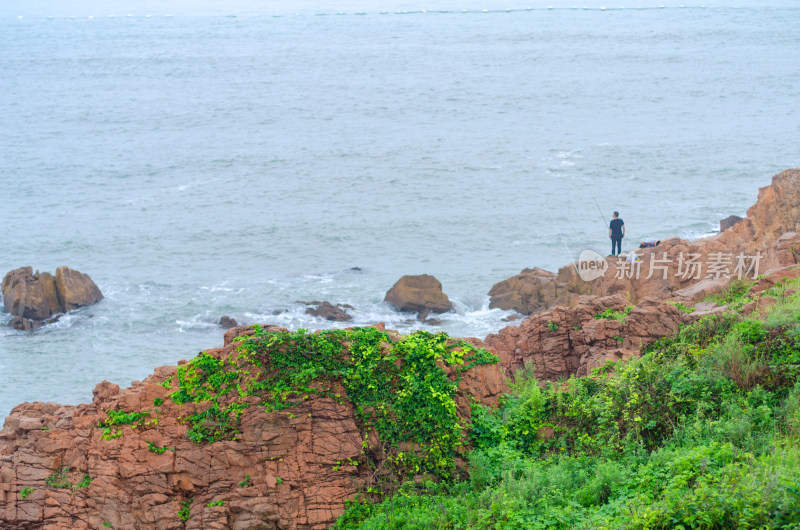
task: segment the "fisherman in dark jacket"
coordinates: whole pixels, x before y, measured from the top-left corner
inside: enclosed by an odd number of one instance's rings
[[[621,245],[622,239],[625,235],[625,228],[623,220],[619,218],[619,212],[615,211],[613,213],[613,218],[610,223],[609,230],[609,237],[612,242],[612,249],[611,256],[618,256],[621,252]]]

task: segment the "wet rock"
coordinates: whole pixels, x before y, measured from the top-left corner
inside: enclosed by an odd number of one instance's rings
[[[14,316],[9,323],[9,326],[15,329],[22,331],[31,331],[41,326],[43,321],[37,320],[32,320],[19,316]]]
[[[392,305],[400,311],[418,313],[425,311],[436,313],[443,313],[451,310],[452,306],[448,296],[443,293],[441,283],[431,275],[425,274],[421,275],[405,275],[386,293],[384,300]]]
[[[227,316],[222,316],[218,322],[218,325],[225,329],[235,328],[238,324],[234,318]]]
[[[351,320],[353,318],[339,307],[335,306],[327,301],[315,302],[311,303],[316,305],[316,307],[310,307],[306,309],[305,313],[311,315],[320,317],[330,321],[342,322]]]

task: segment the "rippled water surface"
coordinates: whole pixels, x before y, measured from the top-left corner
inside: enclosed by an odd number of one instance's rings
[[[608,250],[604,217],[619,208],[632,242],[676,234],[692,237],[714,230],[720,217],[743,213],[775,172],[800,165],[800,33],[800,9],[789,3],[739,3],[618,9],[534,3],[530,10],[514,2],[486,10],[474,1],[376,8],[368,4],[323,2],[298,8],[241,3],[184,5],[139,4],[120,10],[77,2],[52,7],[42,2],[0,8],[0,225],[3,229],[0,274],[23,265],[50,271],[65,264],[92,275],[107,298],[31,335],[0,326],[0,417],[22,400],[88,401],[94,385],[105,378],[123,385],[222,341],[219,316],[314,329],[333,325],[306,315],[299,299],[353,304],[356,325],[380,321],[406,331],[421,325],[383,305],[383,295],[402,274],[431,273],[441,280],[457,311],[443,316],[442,330],[480,338],[499,329],[509,312],[487,309],[490,285],[533,265],[555,270],[586,246]]]

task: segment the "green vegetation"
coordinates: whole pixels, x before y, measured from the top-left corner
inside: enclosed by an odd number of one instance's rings
[[[674,301],[667,301],[667,302],[685,313],[690,314],[696,310],[696,308],[692,306],[693,307],[689,307],[680,302]]]
[[[224,360],[203,353],[178,369],[178,388],[170,397],[177,403],[205,403],[208,407],[186,418],[188,437],[198,444],[237,438],[239,421],[249,396],[258,396],[267,412],[286,410],[299,405],[314,394],[352,403],[362,434],[376,430],[388,453],[385,466],[396,478],[426,473],[446,478],[454,474],[457,454],[465,444],[465,428],[456,412],[455,395],[462,372],[474,365],[496,363],[496,357],[465,342],[452,340],[447,335],[420,331],[397,340],[374,328],[358,328],[351,330],[326,330],[311,334],[306,331],[270,333],[257,328],[253,336],[239,338],[237,351]],[[340,383],[346,391],[346,397],[335,391]],[[363,441],[365,453],[369,447],[369,439]]]
[[[62,489],[70,489],[74,490],[80,488],[85,488],[89,486],[93,479],[88,474],[84,474],[82,480],[76,484],[72,483],[69,479],[70,467],[64,467],[54,472],[45,479],[45,483],[50,487]]]
[[[711,301],[721,305],[727,305],[733,310],[738,310],[744,305],[752,300],[750,294],[751,284],[744,280],[736,279],[732,281],[729,289],[719,294],[706,297],[705,301]]]
[[[552,321],[548,321],[548,327],[551,331],[555,331],[558,329],[558,325],[554,322]]]
[[[252,480],[249,474],[245,474],[244,479],[238,483],[239,487],[243,487],[242,488],[250,486],[252,484]]]
[[[163,399],[158,397],[156,398],[154,398],[153,402],[154,406],[158,407],[162,405],[163,403]]]
[[[184,501],[180,502],[181,507],[177,513],[178,517],[181,521],[186,522],[190,517],[190,506],[192,502],[192,498]]]
[[[736,311],[707,317],[647,347],[641,358],[611,363],[587,376],[556,383],[537,382],[529,365],[516,373],[511,391],[496,410],[474,404],[468,479],[458,475],[405,483],[390,497],[359,496],[337,522],[337,528],[483,528],[506,529],[589,528],[669,529],[674,528],[800,528],[800,293],[790,294],[800,282],[784,282],[778,302],[762,314],[747,317]],[[719,297],[733,307],[740,307],[753,297],[748,286],[735,285]]]
[[[218,501],[214,501],[207,504],[208,507],[219,506],[223,506],[227,503],[226,502],[225,500],[216,500]]]
[[[104,440],[108,440],[121,437],[123,435],[122,430],[116,427],[122,425],[130,425],[134,428],[151,423],[146,421],[151,415],[149,411],[141,412],[134,412],[128,413],[122,410],[111,410],[106,412],[107,416],[106,420],[99,422],[97,426],[104,429],[100,437]],[[152,421],[157,423],[157,419]]]
[[[24,501],[31,493],[35,491],[35,489],[28,487],[24,487],[23,489],[19,490],[20,498]]]
[[[596,313],[593,317],[597,320],[603,319],[608,320],[614,320],[624,322],[626,318],[631,312],[635,307],[631,305],[626,305],[624,309],[620,311],[615,311],[611,308],[608,308],[604,311],[600,313]]]
[[[102,525],[108,528],[112,528],[112,524],[109,522],[103,522]]]
[[[148,451],[149,451],[156,454],[162,454],[168,450],[175,452],[175,448],[166,447],[162,447],[156,446],[154,442],[150,441],[148,443]]]

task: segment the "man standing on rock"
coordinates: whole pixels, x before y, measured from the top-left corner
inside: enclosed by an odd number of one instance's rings
[[[618,256],[621,252],[621,245],[622,239],[625,235],[625,228],[623,220],[619,218],[619,211],[613,211],[613,218],[610,223],[609,230],[609,237],[612,242],[612,249],[611,256]]]

